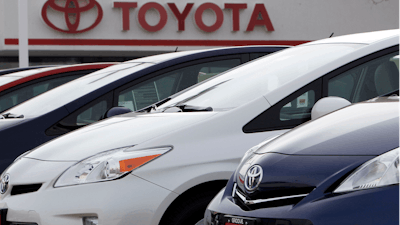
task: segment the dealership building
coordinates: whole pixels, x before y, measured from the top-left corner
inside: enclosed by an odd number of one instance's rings
[[[122,61],[145,56],[168,52],[216,47],[251,45],[296,45],[319,39],[346,34],[399,28],[399,0],[291,0],[260,0],[252,1],[236,0],[192,1],[156,0],[152,1],[132,0],[27,0],[27,22],[19,21],[19,0],[0,0],[0,69],[18,67],[18,56],[20,29],[27,33],[30,65],[55,64],[66,64],[101,61]]]

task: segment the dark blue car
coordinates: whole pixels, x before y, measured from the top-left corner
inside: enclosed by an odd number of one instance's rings
[[[399,97],[377,98],[350,106],[305,124],[271,141],[249,150],[225,188],[211,202],[205,214],[205,225],[312,225],[349,224],[353,225],[372,224],[399,225]]]
[[[0,171],[4,170],[17,156],[42,144],[56,137],[97,121],[102,118],[111,107],[123,106],[131,111],[135,111],[165,99],[171,95],[229,69],[264,55],[286,48],[282,46],[250,46],[248,47],[238,47],[170,53],[137,59],[106,68],[90,74],[68,83],[36,97],[4,112],[0,116],[0,140],[1,146]]]

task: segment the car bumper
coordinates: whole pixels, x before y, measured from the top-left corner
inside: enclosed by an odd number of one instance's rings
[[[256,225],[286,224],[291,225],[302,225],[359,224],[399,224],[399,185],[394,185],[386,187],[352,192],[339,195],[328,195],[321,198],[306,202],[299,202],[298,205],[292,205],[259,209],[246,211],[233,202],[233,199],[222,191],[217,195],[209,205],[205,213],[205,225],[224,225],[229,215],[241,218],[247,218],[251,219],[258,218]]]
[[[7,222],[12,224],[15,223],[23,223],[43,225],[53,225],[57,224],[68,225],[83,225],[83,217],[98,217],[99,224],[138,224],[142,225],[151,224],[157,224],[168,203],[177,197],[177,194],[133,175],[129,175],[121,179],[112,181],[55,188],[49,185],[44,184],[37,192],[4,197],[0,202],[0,209],[7,209]]]

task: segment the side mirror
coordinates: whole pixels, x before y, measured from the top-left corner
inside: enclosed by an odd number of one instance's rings
[[[400,55],[398,55],[393,57],[389,60],[395,63],[398,69],[399,67],[399,61]]]
[[[127,113],[132,112],[132,110],[126,107],[118,106],[117,107],[109,108],[111,109],[107,110],[100,120],[112,117],[118,115],[124,114]]]
[[[313,107],[311,113],[311,119],[314,120],[327,114],[337,110],[345,107],[351,105],[351,102],[343,98],[339,97],[326,97],[317,101],[315,105]]]

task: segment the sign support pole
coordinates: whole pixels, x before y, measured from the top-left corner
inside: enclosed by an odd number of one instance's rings
[[[18,20],[19,26],[18,24],[19,30],[19,66],[20,68],[29,66],[29,60],[28,39],[28,0],[18,0]]]

